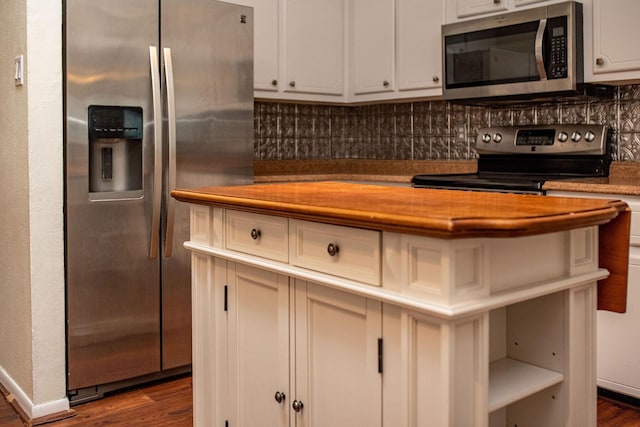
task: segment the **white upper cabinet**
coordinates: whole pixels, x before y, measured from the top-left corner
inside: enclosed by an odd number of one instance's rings
[[[277,91],[280,84],[279,79],[279,28],[278,24],[279,4],[279,0],[234,0],[235,3],[247,6],[254,7],[254,87],[256,91]]]
[[[442,78],[441,30],[443,11],[443,5],[441,1],[408,0],[397,0],[397,37],[396,41],[398,54],[397,71],[398,89],[402,91],[427,90],[426,95],[438,96],[442,94]]]
[[[498,12],[507,10],[507,0],[457,0],[453,1],[447,1],[448,15],[449,20],[455,20],[458,18],[463,18],[495,12]]]
[[[592,0],[592,12],[585,6],[585,30],[590,19],[593,25],[592,32],[585,31],[585,81],[613,81],[636,80],[640,78],[640,44],[636,42],[640,37],[640,27],[637,22],[640,15],[640,3],[636,0]]]
[[[352,65],[353,82],[349,94],[348,102],[364,102],[390,100],[406,98],[424,98],[442,96],[441,75],[441,26],[443,22],[443,0],[350,0],[353,6],[350,10],[351,37],[350,56],[354,58]]]
[[[393,91],[394,87],[395,53],[394,38],[394,0],[351,0],[350,7],[351,25],[349,25],[352,43],[351,55],[352,61],[352,71],[354,78],[353,93],[358,94]]]
[[[561,2],[567,0],[445,0],[446,8],[446,22],[448,23],[481,17],[486,15],[503,13],[520,9],[523,9]]]
[[[340,97],[344,94],[345,80],[344,54],[345,48],[345,0],[284,0],[284,72],[285,78],[284,91],[294,94],[299,93],[329,95]]]

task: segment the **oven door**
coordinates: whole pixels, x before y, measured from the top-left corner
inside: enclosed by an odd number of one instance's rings
[[[442,29],[443,43],[443,69],[444,81],[443,90],[445,99],[458,99],[512,96],[522,94],[534,94],[575,90],[578,83],[576,65],[576,48],[575,9],[581,10],[579,5],[571,2],[557,6],[562,10],[552,10],[551,6],[531,9],[499,16],[445,25]]]

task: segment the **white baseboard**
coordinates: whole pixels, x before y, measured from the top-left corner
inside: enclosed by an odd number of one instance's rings
[[[0,384],[9,392],[26,415],[31,419],[39,418],[61,412],[69,411],[70,407],[68,399],[64,398],[39,404],[34,404],[28,396],[2,367],[0,367]]]

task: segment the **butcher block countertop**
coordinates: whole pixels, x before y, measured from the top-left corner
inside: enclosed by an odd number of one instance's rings
[[[514,237],[563,231],[590,226],[599,226],[599,254],[600,266],[609,270],[610,276],[598,283],[598,309],[624,312],[626,308],[630,212],[626,204],[616,200],[549,197],[530,195],[419,189],[405,187],[333,182],[292,183],[264,184],[172,190],[171,195],[179,201],[339,225],[441,238],[498,237]]]
[[[334,182],[292,183],[266,184],[174,190],[172,196],[184,202],[234,208],[260,213],[298,218],[327,223],[445,238],[478,237],[508,237],[538,234],[603,224],[612,220],[628,207],[621,201],[571,198],[555,198],[527,195],[419,189],[402,187]]]

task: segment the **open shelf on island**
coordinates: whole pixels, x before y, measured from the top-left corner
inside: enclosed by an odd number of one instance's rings
[[[554,371],[508,358],[503,358],[491,363],[489,370],[489,411],[491,412],[504,407],[510,404],[563,381],[565,375]]]

